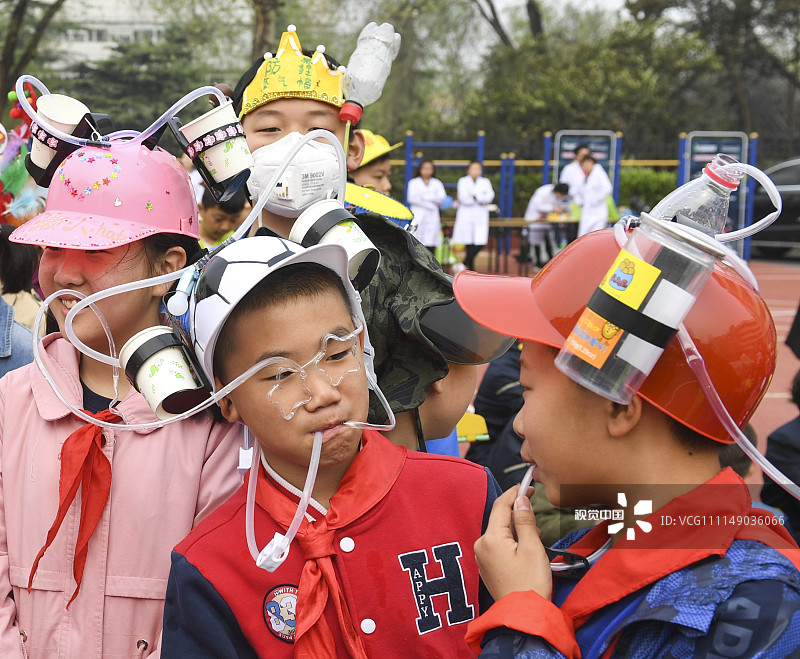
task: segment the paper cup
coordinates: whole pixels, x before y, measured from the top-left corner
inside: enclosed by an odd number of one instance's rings
[[[59,94],[50,94],[39,97],[37,104],[37,113],[44,122],[41,127],[47,131],[48,126],[60,130],[65,133],[71,134],[85,115],[90,112],[89,108],[79,101],[71,97]],[[47,168],[55,154],[55,150],[46,144],[42,143],[37,137],[33,136],[31,148],[31,158],[34,164],[43,169]]]
[[[230,125],[239,122],[232,105],[232,100],[227,102],[215,108],[180,128],[181,132],[188,142],[194,153],[193,158],[200,157],[216,183],[225,181],[253,166],[254,162],[243,133],[236,132]],[[227,131],[222,129],[228,125]]]
[[[159,419],[168,419],[191,408],[207,396],[207,392],[195,380],[194,374],[180,346],[170,345],[151,352],[152,348],[145,346],[147,342],[160,336],[171,335],[172,331],[168,327],[157,326],[145,329],[136,334],[127,341],[120,351],[120,364],[126,371],[131,358],[142,365],[129,378],[140,393],[144,396],[151,408]]]
[[[326,231],[316,244],[337,244],[345,248],[348,258],[348,274],[351,280],[356,278],[363,263],[370,255],[374,260],[379,256],[379,252],[367,236],[353,220],[345,219]],[[331,199],[317,202],[312,205],[301,214],[294,223],[289,235],[289,239],[302,245],[308,231],[320,220],[325,221],[325,216],[330,212],[340,213],[344,210],[342,204],[336,200]]]

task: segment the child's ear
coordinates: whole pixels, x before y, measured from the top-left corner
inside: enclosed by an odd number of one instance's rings
[[[241,420],[241,418],[230,396],[226,396],[218,401],[223,417],[230,423],[234,423]],[[218,390],[224,386],[219,378],[215,377],[215,389]]]
[[[608,432],[610,436],[619,438],[625,436],[635,428],[642,418],[643,406],[643,400],[638,396],[634,396],[631,402],[625,405],[607,400],[607,408],[609,412],[608,419]]]
[[[444,392],[444,378],[437,380],[432,383],[429,388],[429,392],[431,392],[440,395]]]
[[[353,171],[359,167],[363,158],[365,149],[365,142],[363,134],[358,128],[350,131],[351,132],[347,149],[347,165],[348,171]]]
[[[187,258],[185,250],[182,247],[174,246],[168,249],[161,259],[160,263],[158,264],[159,270],[158,274],[161,275],[176,272],[186,266]],[[169,290],[173,282],[167,282],[161,285],[153,287],[153,294],[157,297],[163,297]]]

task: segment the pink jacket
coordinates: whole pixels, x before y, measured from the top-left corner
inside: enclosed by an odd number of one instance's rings
[[[87,562],[80,591],[68,610],[64,608],[75,587],[72,564],[79,517],[80,490],[55,539],[40,562],[30,594],[27,587],[31,566],[55,517],[59,496],[59,452],[64,439],[83,424],[61,403],[34,363],[8,374],[0,382],[0,594],[13,592],[13,596],[0,596],[0,658],[159,657],[164,601],[172,549],[194,526],[235,491],[241,482],[236,468],[240,427],[216,424],[203,415],[148,432],[106,430],[104,451],[112,465],[111,491],[101,519],[89,543]],[[82,391],[78,375],[78,354],[68,342],[55,335],[44,339],[47,363],[59,387],[76,406],[81,407]],[[157,420],[142,396],[133,389],[119,407],[132,424]]]

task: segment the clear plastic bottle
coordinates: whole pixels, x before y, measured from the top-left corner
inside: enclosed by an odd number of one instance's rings
[[[363,28],[358,38],[356,48],[352,55],[344,72],[343,87],[345,102],[340,113],[340,118],[344,121],[350,121],[354,124],[359,122],[364,107],[375,102],[381,95],[386,81],[391,70],[391,66],[399,51],[401,38],[390,23],[384,23],[378,26],[374,21]]]
[[[621,404],[629,403],[655,364],[693,304],[712,271],[715,260],[724,254],[713,241],[703,242],[677,224],[655,220],[643,212],[640,227],[633,232],[585,308],[554,362],[561,371],[586,388]]]
[[[730,194],[737,189],[743,172],[725,168],[726,165],[738,163],[734,158],[725,154],[718,154],[705,167],[701,175],[674,190],[661,200],[649,213],[655,220],[674,221],[699,230],[711,236],[723,233],[728,217]]]

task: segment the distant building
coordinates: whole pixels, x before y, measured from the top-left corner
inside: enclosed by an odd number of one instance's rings
[[[158,42],[163,40],[166,26],[171,22],[181,22],[180,18],[154,0],[117,0],[111,2],[96,0],[67,0],[49,31],[50,46],[57,46],[60,62],[52,62],[54,68],[62,69],[80,61],[96,62],[108,58],[117,44],[122,43],[152,40]],[[227,25],[220,28],[233,35],[237,47],[223,49],[219,61],[219,72],[226,74],[232,72],[241,73],[250,63],[253,12],[248,3],[234,1],[226,4],[225,16]]]

